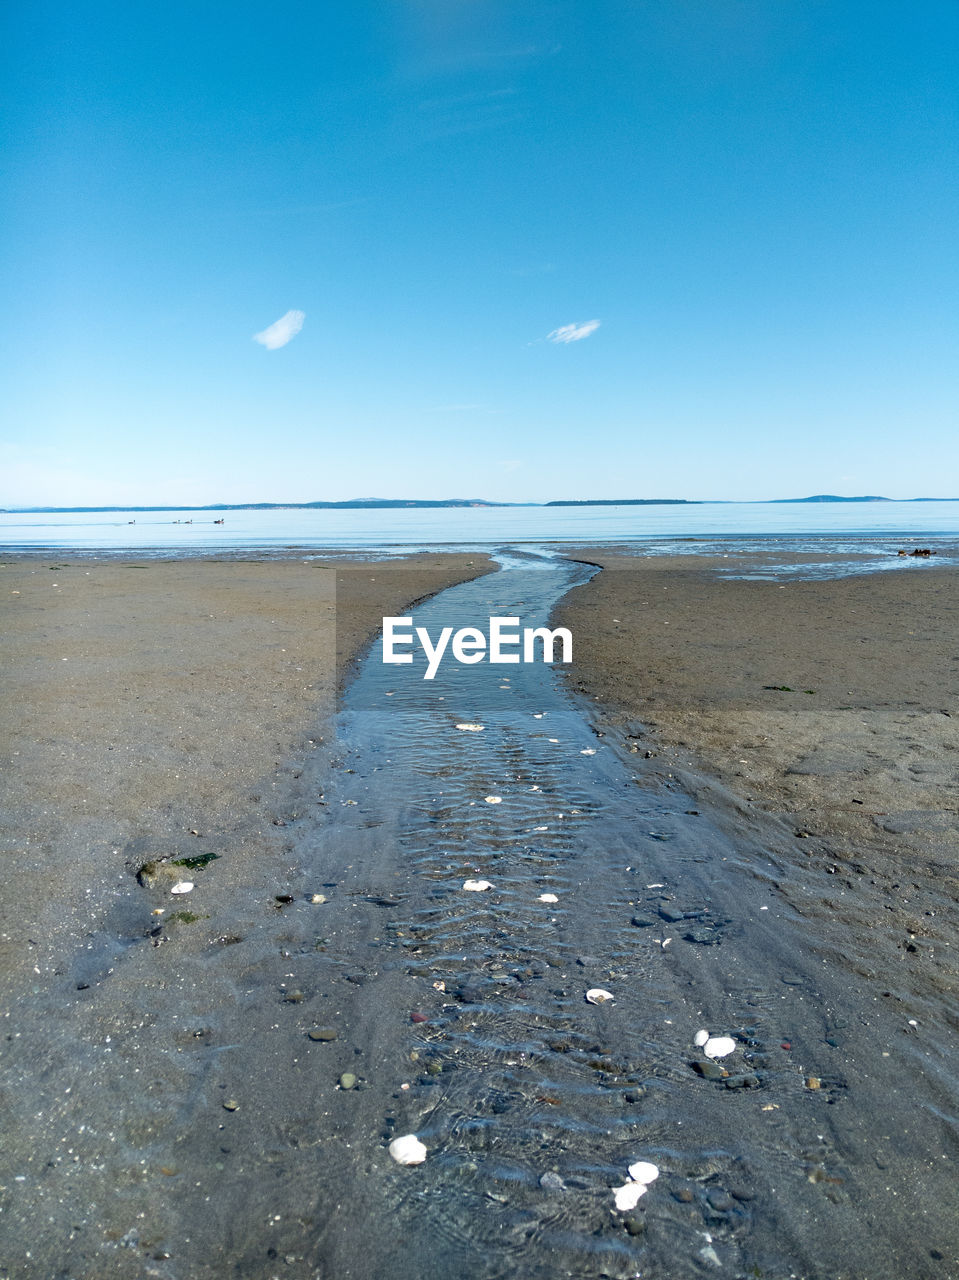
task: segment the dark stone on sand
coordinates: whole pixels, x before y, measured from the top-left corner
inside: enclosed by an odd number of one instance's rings
[[[725,1191],[715,1187],[707,1192],[707,1200],[712,1209],[718,1212],[730,1212],[735,1206],[733,1198]]]
[[[721,938],[719,933],[707,927],[699,927],[686,930],[682,937],[688,941],[702,945],[712,945],[720,942]]]
[[[754,1088],[759,1087],[760,1082],[758,1077],[754,1074],[750,1073],[744,1073],[733,1076],[729,1076],[725,1081],[725,1088],[730,1089]]]
[[[645,1233],[646,1227],[646,1220],[641,1214],[631,1213],[624,1218],[624,1225],[626,1230],[630,1236],[639,1236]]]
[[[595,957],[587,955],[584,955],[577,957],[576,962],[578,966],[586,968],[595,968],[600,965],[600,961]]]
[[[626,1090],[623,1096],[625,1101],[630,1104],[636,1104],[641,1102],[646,1090],[642,1088],[634,1088]]]
[[[677,923],[682,921],[685,917],[685,911],[666,905],[659,906],[659,914],[662,919],[669,923]]]
[[[694,1200],[694,1194],[689,1188],[684,1187],[676,1189],[673,1194],[675,1199],[681,1203],[692,1203]]]
[[[721,1080],[725,1078],[725,1073],[723,1068],[713,1061],[700,1061],[698,1060],[691,1063],[692,1069],[704,1079],[713,1080]]]
[[[656,921],[652,918],[639,915],[634,915],[631,919],[631,923],[634,927],[641,928],[651,927],[656,924]]]

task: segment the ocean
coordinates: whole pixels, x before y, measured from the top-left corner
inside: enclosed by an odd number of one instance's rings
[[[938,540],[938,552],[955,554],[959,539],[959,501],[935,502],[799,503],[705,503],[686,506],[631,506],[351,509],[45,513],[0,513],[0,546],[8,551],[51,550],[177,555],[260,550],[267,553],[292,549],[346,548],[398,553],[413,549],[442,546],[479,549],[509,543],[584,545],[638,543],[637,550],[674,551],[691,550],[685,540],[767,539],[800,550],[820,541],[881,554]]]

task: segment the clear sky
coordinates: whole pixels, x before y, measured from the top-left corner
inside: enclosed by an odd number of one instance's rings
[[[957,414],[957,127],[959,7],[954,0],[386,0],[252,4],[245,0],[9,0],[0,19],[3,113],[0,381],[0,505],[340,499],[362,496],[515,500],[611,496],[758,499],[830,492],[900,497],[959,493]]]

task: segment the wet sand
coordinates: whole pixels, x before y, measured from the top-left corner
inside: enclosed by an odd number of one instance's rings
[[[796,858],[841,876],[867,877],[888,894],[883,921],[901,932],[896,944],[917,940],[927,953],[938,943],[936,961],[954,978],[953,958],[941,945],[956,945],[954,911],[959,885],[959,573],[926,565],[823,581],[741,580],[724,575],[763,568],[749,553],[726,560],[697,557],[647,558],[588,550],[582,556],[605,570],[564,599],[555,618],[572,629],[576,643],[571,685],[596,706],[596,715],[637,754],[656,753],[650,771],[715,781],[746,806],[776,815],[797,838]],[[909,901],[908,886],[915,882],[943,908],[933,913]],[[874,927],[871,899],[862,913],[845,903],[863,929]]]
[[[3,804],[0,833],[6,879],[0,921],[4,987],[20,965],[25,932],[62,931],[65,913],[79,914],[122,873],[137,850],[189,854],[207,832],[243,827],[261,797],[268,801],[277,770],[313,751],[357,656],[381,625],[382,616],[488,567],[481,555],[424,555],[376,564],[338,554],[323,558],[294,557],[167,560],[118,556],[8,557],[0,566],[0,654],[4,691],[0,704]]]

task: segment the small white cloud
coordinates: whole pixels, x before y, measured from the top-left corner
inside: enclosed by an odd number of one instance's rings
[[[601,320],[595,319],[579,324],[573,323],[560,327],[547,335],[547,341],[557,344],[567,344],[579,341],[591,335],[600,327]]]
[[[279,319],[261,332],[253,335],[253,340],[269,350],[275,350],[284,346],[299,333],[303,326],[305,318],[305,312],[298,310],[290,310]]]

